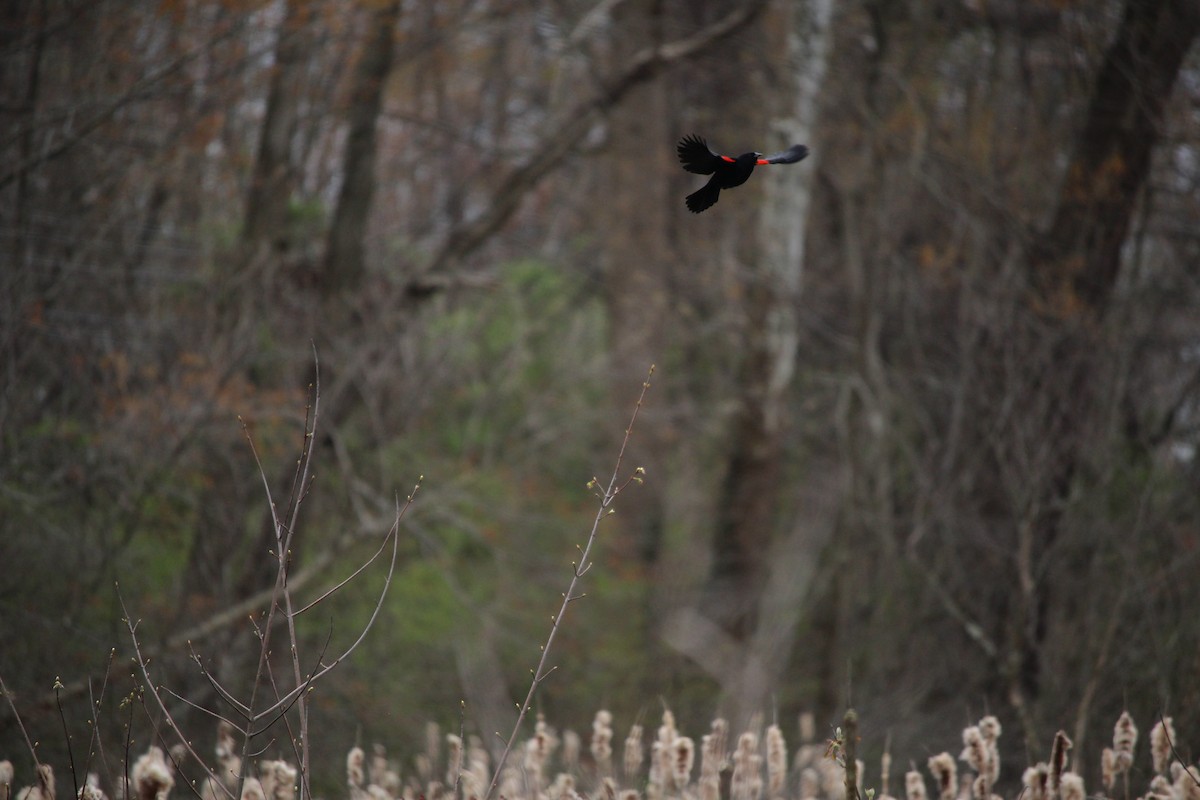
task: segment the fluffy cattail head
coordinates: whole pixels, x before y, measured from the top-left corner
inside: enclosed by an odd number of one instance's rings
[[[957,766],[953,757],[946,751],[929,758],[928,767],[935,780],[937,787],[939,800],[953,800],[958,789]]]
[[[682,790],[687,787],[690,781],[694,760],[695,751],[693,739],[687,737],[677,737],[671,746],[671,780],[676,788]]]
[[[461,737],[449,732],[446,736],[447,753],[446,785],[452,787],[458,786],[462,769],[463,751],[463,743]]]
[[[768,793],[773,798],[782,795],[787,774],[787,747],[780,726],[773,724],[766,730],[766,760],[768,779]]]
[[[610,775],[612,764],[612,744],[613,731],[611,725],[613,716],[606,710],[601,710],[596,713],[592,726],[592,737],[590,745],[591,752],[601,775]]]
[[[569,771],[573,771],[577,770],[579,764],[581,749],[581,738],[574,730],[564,730],[562,737],[562,757],[563,766]]]
[[[1101,770],[1102,784],[1107,791],[1111,792],[1115,784],[1115,780],[1119,771],[1116,751],[1111,748],[1104,748],[1102,752],[1101,763]]]
[[[266,800],[264,791],[260,781],[256,778],[250,777],[246,777],[243,783],[243,788],[241,796],[241,800]]]
[[[923,777],[920,772],[914,769],[906,773],[905,780],[905,794],[906,800],[926,800],[927,796],[925,783]]]
[[[1176,762],[1173,766],[1175,796],[1181,800],[1200,800],[1200,767],[1185,768],[1182,764]]]
[[[1115,753],[1116,774],[1128,771],[1132,765],[1134,752],[1138,736],[1138,731],[1131,716],[1127,711],[1123,711],[1114,728],[1113,749]]]
[[[1175,740],[1175,732],[1173,726],[1173,721],[1171,717],[1162,717],[1151,730],[1150,737],[1152,759],[1155,772],[1161,775],[1166,775],[1171,764],[1172,750],[1172,745]]]
[[[730,792],[733,800],[757,800],[761,795],[762,788],[761,765],[762,758],[758,753],[758,735],[748,730],[739,737],[738,745],[733,757],[734,763]]]
[[[1036,765],[1025,770],[1022,780],[1025,787],[1025,793],[1029,800],[1046,800],[1047,794],[1049,771],[1049,766],[1045,762],[1041,762]]]
[[[1060,792],[1062,800],[1086,800],[1086,794],[1083,780],[1081,776],[1072,772],[1062,774],[1060,782]]]
[[[715,718],[711,724],[710,733],[702,737],[701,758],[701,776],[716,776],[719,780],[719,773],[724,768],[727,758],[726,748],[728,739],[728,722],[722,718]]]
[[[987,746],[980,729],[978,726],[969,726],[962,731],[962,736],[964,748],[959,757],[978,773],[985,773],[987,766]]]
[[[347,782],[349,786],[357,788],[362,788],[365,781],[365,754],[361,747],[355,746],[348,752],[346,760],[347,778]]]
[[[174,778],[161,749],[152,745],[135,763],[131,773],[131,779],[137,797],[141,800],[165,800],[174,786]]]
[[[1047,786],[1047,790],[1051,797],[1059,797],[1061,778],[1068,762],[1068,753],[1073,744],[1064,731],[1060,730],[1056,733],[1052,747]]]

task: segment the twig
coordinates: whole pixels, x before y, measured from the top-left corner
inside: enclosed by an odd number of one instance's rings
[[[26,729],[19,713],[16,707],[11,693],[0,675],[0,693],[2,693],[7,701],[28,748],[35,765],[35,770],[41,763],[37,755],[36,749]]]
[[[77,773],[71,742],[71,738],[59,692],[62,687],[62,683],[56,675],[54,687],[57,708],[63,729],[65,745],[67,749],[68,761],[72,779],[73,793],[72,797],[79,798],[79,789]]]
[[[552,617],[552,625],[546,641],[541,647],[541,655],[536,666],[532,671],[533,677],[524,702],[520,705],[517,719],[496,766],[491,782],[483,800],[488,800],[496,789],[507,758],[519,733],[521,725],[531,706],[537,687],[558,667],[546,668],[549,653],[556,637],[569,604],[586,595],[575,593],[578,583],[591,567],[589,557],[596,540],[601,520],[613,512],[612,504],[618,495],[633,481],[641,482],[644,469],[640,466],[622,483],[618,485],[623,460],[634,426],[650,385],[649,380],[656,368],[652,365],[643,384],[618,454],[612,475],[603,493],[586,543],[580,550],[580,560],[572,563],[572,576],[566,591],[562,595],[562,602],[558,613]],[[596,487],[597,481],[594,477],[588,484],[589,490]]]

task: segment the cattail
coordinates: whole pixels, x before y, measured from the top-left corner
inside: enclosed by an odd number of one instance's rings
[[[1084,784],[1082,777],[1075,773],[1071,772],[1063,773],[1060,780],[1060,791],[1062,800],[1086,800],[1086,794]]]
[[[711,724],[710,733],[702,737],[701,756],[701,765],[700,769],[702,778],[712,778],[719,781],[719,774],[725,765],[727,757],[726,749],[728,738],[728,722],[722,718],[715,718]]]
[[[14,769],[11,761],[5,760],[0,761],[0,800],[10,800],[12,796],[12,786],[14,778]]]
[[[522,777],[520,768],[514,764],[510,763],[504,768],[499,789],[499,796],[503,798],[509,798],[514,800],[523,796],[521,787]]]
[[[167,765],[162,749],[152,745],[135,763],[131,773],[131,780],[138,800],[165,800],[174,786],[174,779]]]
[[[1101,770],[1102,784],[1107,792],[1111,792],[1114,787],[1117,774],[1119,773],[1117,755],[1115,750],[1105,747],[1102,752],[1101,765]]]
[[[640,724],[633,724],[624,743],[623,762],[624,777],[628,781],[633,781],[639,773],[645,756],[642,738],[644,730]]]
[[[650,752],[649,769],[646,790],[648,800],[658,800],[663,796],[666,777],[666,773],[663,768],[663,759],[662,754],[663,746],[660,741],[656,740],[650,744]]]
[[[1131,768],[1138,735],[1138,730],[1128,711],[1123,711],[1114,728],[1113,749],[1115,753],[1116,774],[1126,773]]]
[[[892,759],[889,746],[885,748],[881,758],[880,793],[881,797],[890,797],[890,772]]]
[[[652,782],[664,790],[668,787],[673,770],[672,760],[673,760],[672,746],[678,735],[673,714],[668,708],[663,711],[662,723],[657,730],[656,740],[652,749],[654,760],[651,771]]]
[[[252,777],[246,777],[243,782],[241,800],[266,800],[265,793],[260,781],[256,778]]]
[[[217,731],[217,741],[215,753],[219,761],[237,755],[237,744],[234,725],[223,719],[218,722]]]
[[[766,729],[766,761],[768,780],[768,792],[770,797],[775,798],[781,796],[787,776],[787,750],[781,729],[775,723]]]
[[[275,761],[267,760],[259,764],[259,780],[264,794],[267,800],[294,800],[296,792],[296,786],[297,770],[284,761]]]
[[[1022,781],[1025,787],[1025,794],[1029,800],[1047,800],[1047,794],[1049,771],[1049,765],[1040,761],[1037,765],[1027,768],[1023,774]]]
[[[463,752],[463,743],[461,737],[452,733],[446,734],[447,752],[446,785],[450,787],[458,787],[462,768]]]
[[[967,763],[972,769],[981,774],[985,772],[987,759],[987,748],[980,730],[978,726],[969,726],[962,731],[962,736],[964,748],[958,759]]]
[[[1197,778],[1200,774],[1200,768],[1185,768],[1183,764],[1176,762],[1172,768],[1174,779],[1174,795],[1181,800],[1200,800],[1200,783]]]
[[[935,780],[937,787],[939,800],[954,800],[958,786],[956,760],[947,752],[943,752],[928,759],[928,767]]]
[[[365,754],[361,747],[355,746],[349,750],[346,761],[347,777],[348,786],[362,789],[365,781]]]
[[[980,720],[979,725],[980,733],[985,746],[985,769],[983,773],[989,787],[993,786],[999,781],[1000,759],[998,741],[1001,734],[1001,725],[996,717],[989,715]]]
[[[1146,800],[1153,798],[1157,800],[1172,800],[1173,796],[1173,787],[1164,775],[1157,775],[1151,779],[1146,797]]]
[[[574,777],[566,773],[559,773],[556,777],[549,790],[548,795],[551,800],[570,800],[575,794],[575,782]]]
[[[370,760],[368,777],[370,782],[383,787],[385,773],[389,770],[385,747],[378,742],[373,745],[372,755]]]
[[[925,783],[923,777],[920,772],[914,769],[906,773],[905,780],[905,794],[906,800],[926,800],[927,796]]]
[[[36,768],[37,781],[35,785],[25,787],[17,793],[17,800],[55,800],[55,780],[53,769],[47,764],[38,764]]]
[[[799,795],[801,800],[814,800],[820,796],[821,792],[821,780],[818,771],[812,767],[805,767],[800,771],[799,788],[800,786]]]
[[[1073,744],[1064,731],[1059,730],[1055,736],[1052,748],[1047,785],[1047,793],[1052,798],[1060,797],[1061,778],[1068,762],[1068,753]]]
[[[677,737],[671,747],[672,754],[671,765],[671,781],[679,791],[685,790],[690,782],[694,761],[695,750],[693,740],[689,737]]]
[[[613,731],[611,726],[612,716],[608,710],[601,710],[596,713],[592,726],[592,737],[590,745],[590,750],[595,761],[598,774],[603,777],[612,774],[612,744]]]
[[[618,796],[618,800],[640,800],[640,795],[636,790],[628,789],[620,792]],[[634,727],[640,727],[639,725]]]
[[[1155,772],[1161,775],[1166,775],[1169,769],[1172,753],[1172,744],[1175,739],[1175,732],[1173,726],[1173,721],[1171,717],[1163,717],[1153,727],[1150,734],[1151,753]]]
[[[574,772],[578,770],[580,760],[581,746],[581,738],[574,730],[567,730],[563,732],[562,741],[562,763],[565,770],[569,772]],[[611,762],[611,746],[610,748],[610,764]]]
[[[99,776],[95,773],[89,773],[83,786],[80,787],[78,795],[79,800],[107,800],[107,797],[100,787],[99,782]],[[0,799],[7,800],[8,795],[4,787],[0,784]]]
[[[428,754],[423,752],[417,754],[414,758],[414,764],[419,784],[427,784],[433,779],[433,765]]]
[[[553,731],[546,723],[543,716],[539,714],[535,727],[534,735],[526,742],[524,764],[526,773],[533,782],[533,794],[536,795],[544,784],[545,768],[552,754],[557,747],[558,741]]]
[[[758,800],[762,792],[761,757],[758,753],[758,736],[748,730],[739,737],[738,745],[733,757],[734,765],[731,781],[731,800]]]

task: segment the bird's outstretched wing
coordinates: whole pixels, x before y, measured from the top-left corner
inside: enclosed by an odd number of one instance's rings
[[[789,164],[798,162],[808,156],[809,150],[805,145],[799,144],[795,144],[785,151],[773,154],[757,159],[757,164]]]
[[[689,134],[681,139],[677,145],[677,152],[679,159],[685,170],[696,174],[707,175],[714,173],[718,165],[723,161],[732,160],[721,156],[710,149],[704,138],[694,134]]]

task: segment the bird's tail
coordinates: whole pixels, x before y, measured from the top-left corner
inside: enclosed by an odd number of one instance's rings
[[[707,209],[713,205],[718,201],[720,188],[711,181],[700,189],[686,197],[686,203],[688,210],[694,213],[699,213]]]

